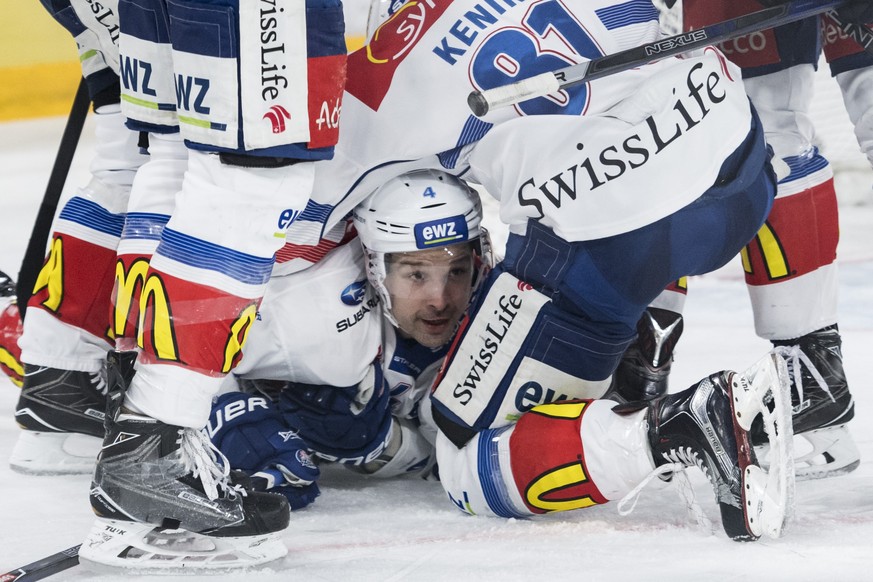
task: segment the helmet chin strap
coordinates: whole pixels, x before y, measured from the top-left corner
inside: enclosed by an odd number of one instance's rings
[[[387,270],[385,260],[385,253],[372,251],[364,247],[365,252],[367,259],[367,272],[368,280],[375,290],[378,297],[383,307],[383,315],[395,328],[400,329],[400,327],[392,312],[392,304],[389,292],[385,284],[385,280],[387,276]]]

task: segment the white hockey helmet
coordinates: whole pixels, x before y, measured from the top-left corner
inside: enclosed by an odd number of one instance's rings
[[[353,210],[353,221],[368,258],[368,277],[383,303],[386,315],[393,324],[398,325],[391,312],[391,299],[384,283],[387,275],[385,256],[392,253],[406,253],[472,242],[474,252],[490,268],[490,241],[486,230],[481,227],[482,209],[478,193],[454,176],[437,170],[425,169],[412,171],[387,181]]]

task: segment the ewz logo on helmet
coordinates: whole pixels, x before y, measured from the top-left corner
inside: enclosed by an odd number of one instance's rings
[[[414,230],[417,248],[422,249],[454,243],[468,239],[468,231],[466,221],[464,215],[458,215],[450,217],[428,222],[416,224]]]

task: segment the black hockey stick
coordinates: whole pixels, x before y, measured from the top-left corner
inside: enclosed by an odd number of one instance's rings
[[[41,559],[1,575],[0,576],[0,582],[30,582],[39,580],[73,567],[79,564],[78,554],[80,545],[77,545],[47,557]]]
[[[25,315],[26,308],[44,260],[47,243],[52,223],[82,131],[90,105],[90,98],[84,77],[79,84],[46,188],[31,234],[19,272],[16,288],[17,303],[22,319]]]
[[[818,0],[795,0],[736,18],[706,26],[697,30],[679,34],[585,62],[544,73],[510,84],[481,91],[472,91],[468,97],[468,105],[475,115],[482,116],[493,108],[516,104],[536,97],[540,97],[596,79],[640,66],[644,64],[736,37],[796,21],[832,10],[845,3],[845,0],[822,1]]]

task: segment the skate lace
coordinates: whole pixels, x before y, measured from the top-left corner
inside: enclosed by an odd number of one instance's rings
[[[798,395],[798,402],[802,403],[804,399],[803,390],[801,363],[805,366],[819,387],[832,401],[836,401],[829,388],[828,384],[809,357],[801,350],[799,346],[778,346],[773,348],[772,353],[778,355],[783,358],[785,362],[794,387]]]
[[[674,464],[678,464],[683,468],[693,466],[699,468],[709,479],[709,470],[707,465],[700,457],[697,452],[690,447],[672,449],[662,453],[664,459]]]
[[[203,431],[190,428],[185,428],[180,431],[180,458],[186,470],[192,473],[194,477],[200,479],[204,492],[211,501],[219,498],[219,490],[226,492],[231,499],[238,495],[246,496],[245,490],[240,486],[230,484],[230,463],[226,457],[211,441]]]
[[[687,512],[702,530],[713,532],[712,521],[707,517],[700,506],[696,501],[693,489],[685,471],[687,464],[674,461],[657,467],[652,471],[632,490],[619,500],[617,507],[618,515],[625,516],[633,512],[643,489],[656,478],[660,478],[672,474],[672,482],[676,484],[678,494],[685,506]]]
[[[106,396],[108,392],[108,385],[105,378],[103,374],[99,373],[91,373],[89,378],[91,385],[92,389],[104,396]]]

